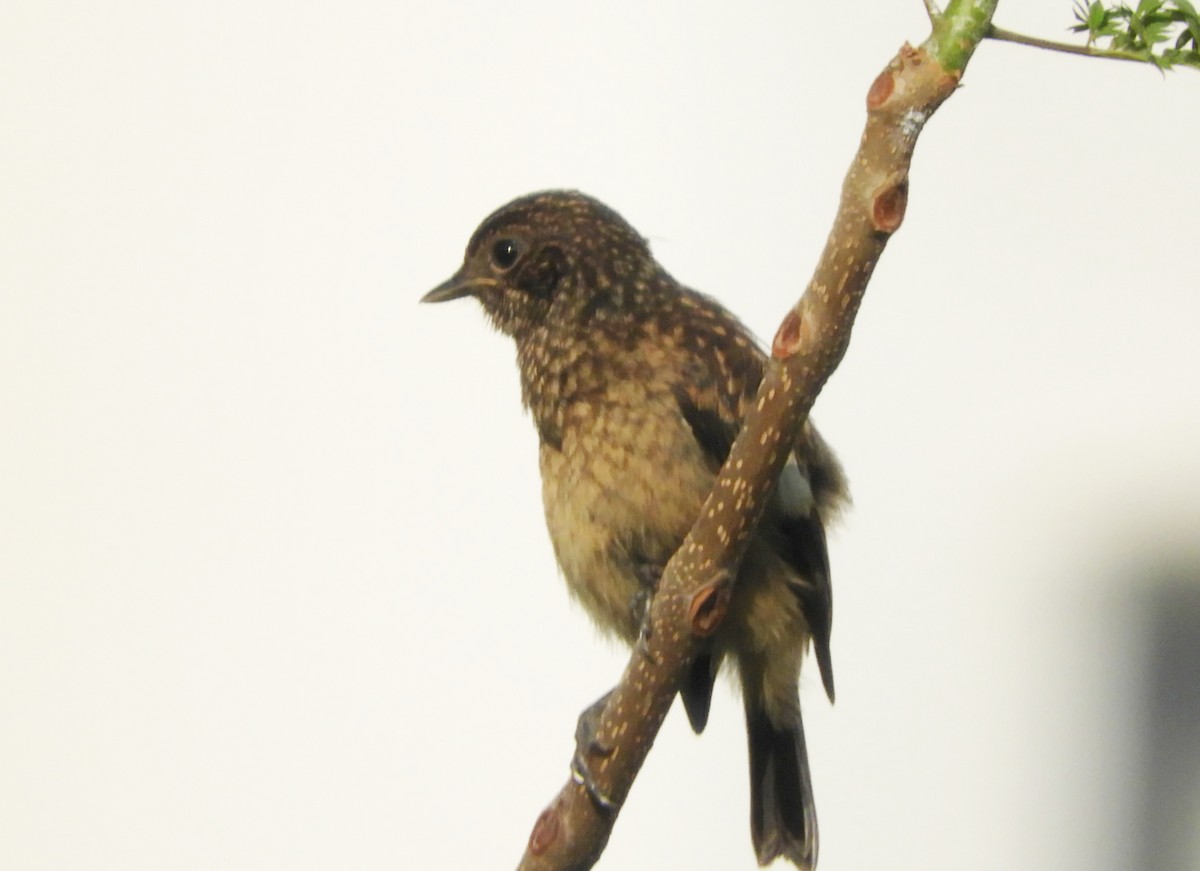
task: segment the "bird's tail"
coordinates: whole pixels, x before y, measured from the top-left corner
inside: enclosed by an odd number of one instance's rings
[[[760,865],[766,865],[779,856],[785,857],[804,871],[812,871],[816,866],[818,850],[818,828],[802,722],[796,705],[794,723],[781,728],[773,723],[759,704],[747,698],[746,708],[751,780],[751,822],[753,843]]]

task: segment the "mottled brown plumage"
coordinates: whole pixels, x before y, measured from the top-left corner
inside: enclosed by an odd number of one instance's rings
[[[600,626],[632,644],[636,641],[650,591],[696,519],[760,383],[766,359],[739,321],[712,299],[680,285],[655,261],[646,243],[615,211],[580,193],[553,191],[520,198],[491,214],[473,234],[460,272],[424,298],[428,302],[475,295],[494,325],[516,341],[523,400],[538,428],[546,519],[559,565],[573,594]],[[760,863],[784,855],[803,869],[816,866],[817,830],[797,689],[801,659],[811,640],[829,699],[835,694],[830,653],[832,602],[824,525],[846,500],[845,481],[837,462],[814,428],[807,424],[740,571],[728,617],[680,692],[694,729],[705,727],[716,670],[726,655],[735,660],[743,689],[750,745],[753,837]]]

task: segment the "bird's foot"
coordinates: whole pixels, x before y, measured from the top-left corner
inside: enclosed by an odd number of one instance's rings
[[[651,594],[656,590],[661,580],[665,567],[656,563],[642,562],[638,562],[635,566],[634,571],[637,578],[639,580],[641,589]]]
[[[608,700],[611,695],[611,690],[582,712],[578,719],[575,735],[576,747],[571,766],[571,772],[573,781],[582,786],[598,809],[605,813],[615,813],[620,807],[620,803],[603,791],[596,783],[587,761],[588,755],[608,756],[612,751],[612,747],[607,747],[600,741],[598,736],[600,720]]]
[[[637,591],[630,599],[630,610],[639,623],[639,634],[635,648],[639,654],[648,659],[652,659],[647,642],[651,636],[652,628],[650,617],[650,607],[663,573],[663,566],[647,563],[639,563],[634,570],[640,583]]]

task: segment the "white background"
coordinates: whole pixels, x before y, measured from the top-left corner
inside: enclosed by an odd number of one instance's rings
[[[489,331],[473,302],[419,308],[418,296],[455,270],[472,229],[495,207],[531,189],[574,186],[611,203],[650,239],[659,258],[680,280],[714,294],[766,338],[809,278],[863,121],[865,89],[899,45],[928,32],[921,2],[816,3],[81,3],[11,1],[0,14],[0,868],[12,869],[512,868],[538,812],[566,778],[576,713],[615,682],[626,654],[598,638],[559,582],[542,522],[534,431],[521,412],[511,343]],[[1200,77],[988,43],[978,53],[963,88],[930,123],[915,156],[907,221],[877,268],[847,359],[818,402],[815,418],[849,470],[857,506],[832,534],[838,705],[827,706],[814,670],[801,682],[822,831],[822,869],[1123,869],[1135,864],[1147,718],[1145,630],[1158,578],[1200,576],[1200,299],[1196,268]],[[617,826],[601,868],[753,869],[740,705],[721,689],[707,734],[695,739],[674,710]],[[999,24],[1065,38],[1069,0],[1005,0]],[[1170,811],[1200,820],[1200,789]]]

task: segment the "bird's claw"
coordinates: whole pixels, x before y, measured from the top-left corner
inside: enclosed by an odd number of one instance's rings
[[[614,813],[620,808],[620,804],[597,785],[587,760],[589,755],[608,756],[613,750],[601,743],[598,736],[600,718],[612,692],[604,695],[581,713],[578,719],[575,736],[576,746],[571,765],[572,780],[583,787],[598,809],[605,813]]]
[[[607,814],[615,813],[620,809],[620,804],[597,786],[585,761],[577,751],[572,763],[571,772],[573,781],[583,787],[592,801],[601,812]]]
[[[650,617],[650,607],[663,573],[663,567],[655,564],[647,563],[638,563],[635,567],[635,572],[640,584],[630,601],[630,610],[639,623],[639,632],[635,650],[645,658],[653,661],[648,645],[648,641],[652,634],[652,625]]]
[[[646,593],[651,594],[657,589],[663,575],[664,567],[655,563],[647,562],[637,562],[634,568],[635,575],[640,583],[641,590]],[[644,601],[649,602],[649,594]]]
[[[650,617],[650,604],[653,597],[654,589],[642,588],[631,597],[630,608],[639,623],[639,629],[635,649],[642,657],[654,661],[649,649],[648,642],[652,634],[652,623]]]

